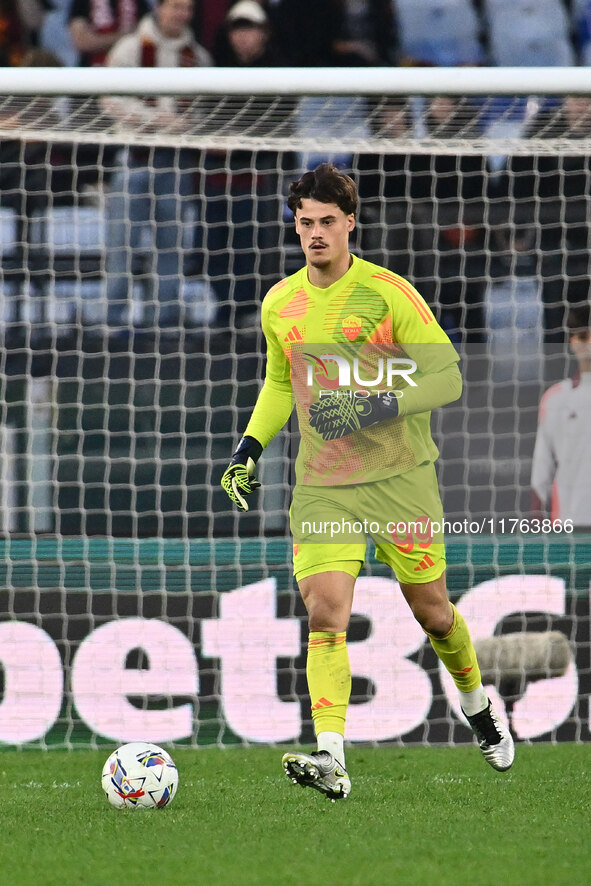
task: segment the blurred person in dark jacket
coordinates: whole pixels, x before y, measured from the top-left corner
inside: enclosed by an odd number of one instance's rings
[[[69,15],[69,28],[72,44],[80,54],[80,65],[85,66],[103,66],[109,51],[122,37],[133,32],[137,27],[141,19],[151,11],[152,4],[146,0],[72,0]]]
[[[279,155],[276,151],[264,150],[254,151],[217,149],[208,151],[204,158],[202,225],[203,265],[213,283],[219,302],[217,321],[220,326],[232,325],[245,326],[255,318],[261,294],[259,281],[262,276],[268,282],[278,275],[277,225],[280,212],[277,196]],[[215,58],[216,65],[231,67],[276,67],[285,64],[284,57],[277,44],[269,17],[263,5],[253,0],[241,0],[230,7],[218,36]],[[288,124],[289,103],[276,97],[223,97],[217,112],[223,130],[262,136]]]
[[[392,0],[280,0],[273,7],[276,32],[287,56],[291,56],[291,64],[299,66],[371,66],[393,64],[396,58],[397,45]]]
[[[49,0],[0,0],[0,67],[21,66],[27,51],[38,44],[38,34],[43,22],[44,15],[52,6]]]
[[[497,231],[500,247],[507,255],[529,261],[532,274],[541,279],[544,320],[544,339],[547,344],[563,344],[567,338],[565,322],[569,306],[584,301],[588,296],[589,277],[591,273],[591,156],[581,148],[581,154],[562,153],[552,150],[542,153],[510,156],[495,190]],[[591,98],[569,95],[557,111],[542,107],[525,134],[525,138],[562,138],[576,141],[591,136]]]
[[[486,265],[485,246],[484,210],[488,176],[485,157],[439,153],[410,153],[403,146],[399,153],[359,154],[355,166],[359,182],[359,192],[364,206],[362,248],[367,259],[390,266],[393,271],[411,279],[438,314],[441,325],[455,341],[478,343],[485,340],[484,299]],[[468,137],[476,132],[475,109],[452,98],[442,96],[431,99],[423,122],[430,138],[445,139]],[[410,108],[403,99],[389,99],[373,116],[376,137],[405,140],[414,136]]]

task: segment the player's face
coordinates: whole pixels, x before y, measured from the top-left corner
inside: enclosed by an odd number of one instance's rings
[[[308,266],[323,269],[344,259],[349,253],[349,235],[355,225],[355,218],[353,214],[347,215],[334,203],[322,203],[312,199],[306,198],[301,201],[301,207],[296,210],[295,225]]]
[[[571,335],[570,340],[571,348],[575,356],[579,362],[591,363],[591,330],[587,330],[586,332],[578,333]]]

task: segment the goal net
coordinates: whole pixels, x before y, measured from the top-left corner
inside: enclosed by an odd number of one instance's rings
[[[591,141],[591,78],[585,70],[497,70],[237,71],[22,69],[4,72],[0,108],[0,329],[2,340],[0,482],[1,561],[0,676],[0,743],[67,747],[139,739],[195,745],[312,740],[305,676],[305,614],[293,583],[288,520],[293,429],[287,428],[270,444],[260,464],[261,493],[247,515],[233,511],[218,481],[249,416],[265,373],[259,304],[269,287],[302,266],[301,252],[285,202],[289,183],[324,159],[351,173],[360,188],[361,208],[351,250],[409,279],[424,296],[461,354],[465,390],[460,401],[432,415],[445,516],[450,594],[471,623],[490,693],[520,739],[587,740],[590,537],[580,530],[586,520],[552,511],[552,478],[531,479],[540,401],[549,385],[577,371],[569,346],[569,310],[588,302]],[[370,559],[358,583],[349,640],[354,680],[347,738],[355,741],[439,744],[470,741],[453,688],[398,593],[392,574]]]

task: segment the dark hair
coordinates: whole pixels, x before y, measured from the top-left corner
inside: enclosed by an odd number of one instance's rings
[[[356,214],[358,206],[358,196],[356,184],[351,177],[341,172],[333,165],[329,163],[323,163],[315,169],[305,173],[299,180],[291,184],[287,204],[294,214],[301,205],[302,199],[313,199],[322,203],[334,203],[347,215]]]
[[[586,333],[591,327],[591,304],[588,302],[583,302],[570,307],[567,314],[567,327],[571,335]]]

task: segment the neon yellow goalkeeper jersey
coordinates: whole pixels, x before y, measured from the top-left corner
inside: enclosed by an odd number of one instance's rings
[[[461,391],[458,354],[421,296],[408,281],[382,267],[353,256],[348,272],[330,287],[322,289],[310,284],[306,267],[275,285],[267,294],[262,304],[262,325],[267,343],[266,379],[245,432],[265,446],[289,419],[295,399],[301,439],[296,465],[296,481],[305,485],[326,486],[373,482],[408,471],[417,465],[434,461],[439,453],[430,433],[430,410],[459,398]],[[321,397],[334,395],[337,390],[339,395],[360,398],[394,391],[398,401],[398,417],[382,421],[335,440],[325,441],[309,424],[309,406]]]

